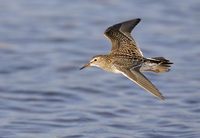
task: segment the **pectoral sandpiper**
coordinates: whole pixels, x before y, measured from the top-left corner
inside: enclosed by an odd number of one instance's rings
[[[164,99],[164,97],[159,91],[141,72],[150,71],[157,73],[161,73],[169,71],[170,64],[174,64],[168,60],[162,57],[145,58],[142,53],[140,49],[136,46],[136,42],[135,41],[131,35],[131,32],[136,25],[140,22],[140,18],[136,19],[135,19],[116,24],[108,28],[104,33],[105,36],[110,39],[110,40],[112,44],[112,48],[110,53],[106,55],[98,55],[93,57],[88,64],[85,64],[81,69],[86,68],[84,67],[94,66],[98,67],[106,71],[123,74],[126,77],[137,84],[144,89],[160,99]]]

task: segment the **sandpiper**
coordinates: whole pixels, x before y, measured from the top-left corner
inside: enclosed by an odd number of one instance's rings
[[[95,66],[100,68],[106,71],[122,74],[123,75],[140,86],[141,87],[155,96],[160,99],[164,100],[164,97],[159,91],[141,72],[151,71],[157,73],[169,72],[170,64],[174,64],[173,63],[163,57],[159,57],[147,58],[144,57],[141,51],[137,46],[135,41],[131,35],[131,32],[135,26],[139,23],[141,19],[137,18],[138,19],[134,19],[113,25],[105,30],[104,35],[111,41],[112,45],[112,47],[110,53],[106,55],[98,55],[93,57],[88,64],[86,64],[81,68],[80,69],[91,66]]]

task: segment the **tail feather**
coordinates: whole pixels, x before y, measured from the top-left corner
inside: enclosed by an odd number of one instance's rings
[[[162,73],[170,71],[171,64],[173,64],[173,63],[163,57],[154,57],[152,58],[146,58],[146,59],[143,66],[142,66],[140,70],[143,71],[152,71],[158,73]]]

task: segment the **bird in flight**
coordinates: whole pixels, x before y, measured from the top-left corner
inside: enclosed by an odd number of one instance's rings
[[[142,88],[149,92],[156,97],[164,101],[164,97],[159,91],[153,83],[144,76],[142,72],[151,71],[151,72],[160,73],[168,72],[171,64],[173,64],[173,63],[163,57],[159,57],[145,58],[131,35],[131,32],[135,26],[139,23],[141,19],[137,18],[138,19],[134,19],[116,24],[107,28],[104,34],[111,42],[112,43],[112,47],[110,53],[105,55],[97,55],[92,58],[89,62],[90,63],[85,64],[81,69],[91,66],[95,66],[100,68],[106,71],[121,74],[123,75],[138,85]]]

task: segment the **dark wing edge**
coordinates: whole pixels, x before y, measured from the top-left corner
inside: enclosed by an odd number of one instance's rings
[[[125,70],[121,70],[123,75],[137,84],[142,88],[149,92],[154,96],[162,100],[166,99],[165,98],[153,84],[138,70],[132,69],[133,70],[123,69]]]
[[[130,34],[131,32],[134,28],[141,20],[140,18],[136,18],[136,19],[129,20],[124,22],[119,23],[112,26],[108,27],[104,33],[104,35],[108,37],[109,39],[113,39],[109,36],[109,32],[112,30],[113,31],[119,31],[126,35],[128,37],[132,36]]]
[[[138,18],[139,19],[128,20],[130,21],[123,22],[120,28],[120,31],[129,37],[132,35],[130,35],[131,31],[135,28],[135,26],[142,20]]]

